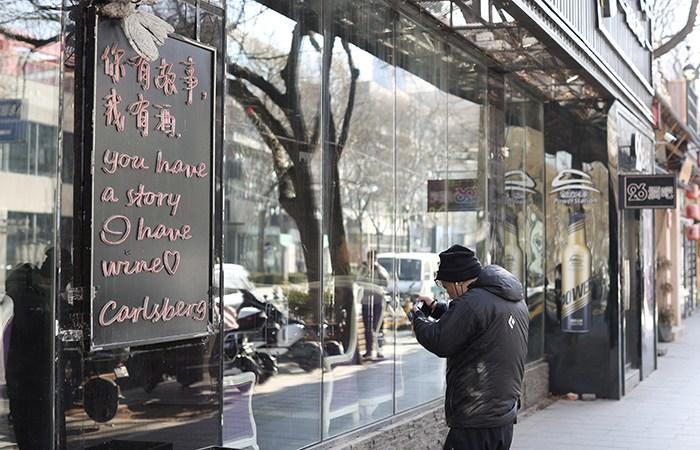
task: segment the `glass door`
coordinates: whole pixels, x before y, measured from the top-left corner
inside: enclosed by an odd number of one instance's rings
[[[624,343],[623,360],[626,378],[630,371],[639,368],[640,356],[640,314],[641,300],[643,295],[641,282],[640,237],[639,211],[624,210],[621,223],[621,264],[620,269]]]

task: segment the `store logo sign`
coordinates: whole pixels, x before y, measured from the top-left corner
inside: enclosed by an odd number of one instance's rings
[[[564,169],[558,173],[552,181],[550,194],[557,194],[555,202],[559,204],[568,205],[579,205],[597,203],[600,192],[594,185],[590,175],[582,171],[573,169]]]
[[[675,175],[650,175],[636,174],[634,175],[620,175],[619,181],[620,191],[620,204],[623,209],[675,209],[676,205],[676,179]]]
[[[513,170],[505,173],[505,192],[509,200],[510,200],[514,203],[524,203],[528,194],[535,194],[537,193],[535,189],[536,183],[532,177],[524,171],[520,170]]]
[[[428,212],[443,212],[474,211],[481,210],[482,192],[479,186],[479,180],[473,179],[454,179],[450,180],[428,180],[427,186],[428,190],[427,194],[428,198]]]

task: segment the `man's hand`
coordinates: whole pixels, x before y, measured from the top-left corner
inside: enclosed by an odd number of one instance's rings
[[[413,305],[413,310],[414,312],[418,310],[417,304],[420,302],[423,302],[431,312],[434,311],[435,307],[437,303],[433,298],[426,296],[418,296],[414,302]]]

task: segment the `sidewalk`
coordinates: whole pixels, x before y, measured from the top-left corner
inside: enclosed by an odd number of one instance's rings
[[[658,358],[658,370],[642,382],[620,401],[597,400],[593,402],[560,400],[549,407],[524,418],[516,425],[512,448],[516,450],[601,449],[661,449],[666,450],[687,449],[700,450],[700,319],[697,315],[685,321],[686,333],[678,342],[666,344],[668,351],[665,356]]]

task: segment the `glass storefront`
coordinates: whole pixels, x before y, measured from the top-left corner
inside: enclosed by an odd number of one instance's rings
[[[86,341],[90,330],[92,231],[90,176],[96,164],[90,151],[92,120],[84,106],[91,102],[91,61],[90,19],[84,6],[22,2],[2,12],[0,31],[0,281],[6,287],[0,305],[4,357],[0,359],[0,442],[27,448],[91,449],[111,441],[143,449],[148,441],[183,450],[211,446],[292,449],[305,447],[442,398],[446,363],[418,345],[405,314],[418,294],[446,298],[434,282],[439,252],[456,243],[474,248],[482,262],[503,265],[521,280],[530,312],[529,363],[561,350],[603,333],[610,313],[608,179],[604,124],[591,124],[541,96],[515,76],[486,70],[489,62],[414,3],[371,0],[322,2],[249,0],[210,1],[170,0],[142,8],[167,20],[179,36],[217,49],[213,209],[216,220],[211,228],[211,273],[212,321],[205,337],[92,351]],[[586,339],[563,330],[563,250],[577,217],[584,217],[593,255],[587,287],[594,295],[585,324],[593,331]],[[556,190],[556,180],[576,172],[594,185],[595,201],[577,203]],[[554,358],[555,370],[573,368],[571,361]],[[134,80],[135,63],[123,67]]]
[[[455,241],[484,250],[488,224],[485,218],[485,179],[477,175],[486,163],[482,127],[485,120],[485,71],[472,56],[449,44],[415,18],[397,12],[381,1],[339,2],[319,12],[291,1],[268,6],[255,2],[229,2],[229,17],[237,18],[229,37],[229,80],[227,150],[225,262],[245,274],[255,295],[275,304],[283,313],[279,325],[283,331],[295,323],[301,327],[298,341],[277,342],[265,352],[275,352],[277,372],[257,386],[252,406],[261,447],[295,448],[348,431],[440,397],[444,388],[444,362],[421,348],[412,335],[405,313],[415,295],[440,295],[433,281],[440,251]],[[454,201],[452,189],[465,195]]]

